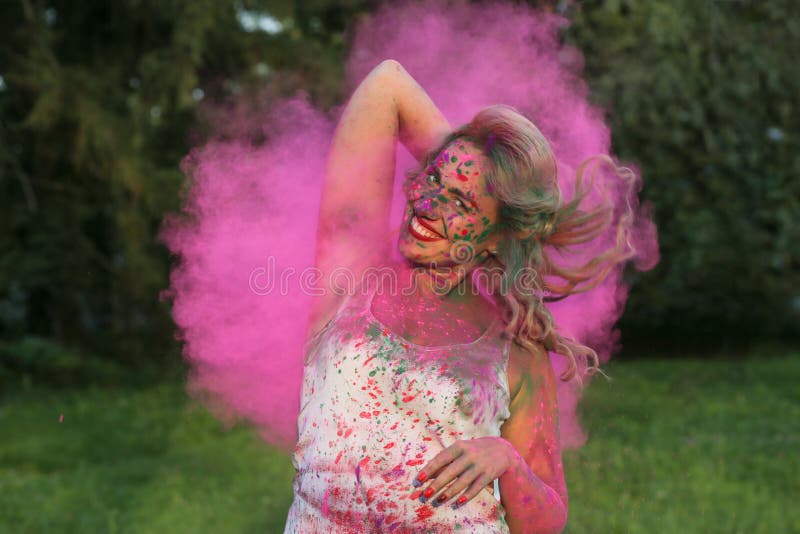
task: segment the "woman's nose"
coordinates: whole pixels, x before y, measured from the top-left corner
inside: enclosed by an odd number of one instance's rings
[[[439,218],[438,209],[439,208],[438,203],[432,195],[427,194],[423,194],[415,201],[413,203],[415,214],[421,217],[428,219],[435,220]]]
[[[409,180],[405,185],[405,190],[406,194],[413,206],[416,214],[429,219],[436,219],[439,217],[438,210],[439,198],[441,191],[441,186],[438,184],[433,184],[418,178],[417,180]]]

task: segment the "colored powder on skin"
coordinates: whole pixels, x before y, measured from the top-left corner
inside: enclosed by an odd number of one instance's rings
[[[192,151],[182,166],[189,180],[181,214],[166,218],[161,237],[177,258],[167,294],[173,301],[173,314],[190,368],[189,392],[230,425],[240,418],[252,422],[266,441],[290,452],[295,442],[306,328],[312,296],[306,290],[314,281],[300,278],[305,269],[313,266],[318,213],[325,159],[337,118],[314,108],[303,96],[276,102],[267,114],[256,119],[267,141],[257,147],[243,141],[215,141]],[[601,110],[589,104],[587,86],[581,78],[582,56],[578,50],[559,44],[557,31],[569,22],[562,17],[515,5],[437,1],[421,3],[392,3],[357,25],[346,70],[350,92],[381,59],[394,58],[422,85],[454,127],[467,122],[482,107],[498,103],[510,104],[531,119],[548,139],[558,160],[559,183],[565,200],[573,196],[575,169],[588,156],[610,153],[611,138]],[[613,326],[623,312],[628,289],[617,269],[598,288],[549,305],[560,332],[592,345],[605,362],[618,347],[618,335]],[[648,209],[640,209],[635,197],[628,200],[637,222],[630,243],[637,252],[632,263],[642,271],[653,267],[658,261],[656,234]],[[581,390],[577,383],[559,383],[560,427],[563,447],[579,446],[585,439],[575,413]],[[399,225],[406,200],[401,191],[404,172],[416,162],[403,147],[399,151],[391,220]],[[624,206],[621,180],[606,171],[598,173],[588,205],[600,200],[601,190]],[[610,244],[614,236],[609,232],[563,261],[582,263]],[[567,367],[563,357],[553,355],[557,376]],[[220,125],[220,130],[236,130],[236,125]],[[246,127],[252,131],[254,117],[248,117]]]

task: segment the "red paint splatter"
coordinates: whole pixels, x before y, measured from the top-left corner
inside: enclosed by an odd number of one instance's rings
[[[371,418],[371,414],[368,412],[364,411],[359,414],[360,418],[369,419]]]
[[[384,446],[384,449],[390,449],[394,447],[395,446],[395,442],[390,442]]]
[[[462,181],[467,181],[468,179],[468,177],[460,173],[458,173],[457,176],[458,179]]]
[[[335,460],[335,464],[338,464],[341,458],[344,451],[340,451],[337,456]]]
[[[423,521],[429,518],[433,515],[434,512],[431,506],[426,505],[422,505],[415,510],[417,515],[416,521]]]
[[[424,463],[424,460],[422,459],[413,459],[415,460],[410,460],[406,462],[406,465],[411,466],[415,466],[420,465]]]

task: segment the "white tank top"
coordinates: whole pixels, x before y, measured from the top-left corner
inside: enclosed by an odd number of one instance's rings
[[[448,504],[436,507],[412,498],[412,481],[422,467],[439,452],[458,440],[500,435],[500,427],[510,414],[507,366],[510,341],[503,333],[502,319],[498,319],[474,342],[434,347],[416,345],[393,332],[370,312],[375,289],[346,298],[332,320],[307,342],[298,426],[299,439],[291,459],[297,472],[293,481],[294,497],[285,532],[427,532],[445,532],[463,528],[465,532],[508,533],[496,481],[494,493],[488,488],[463,506],[454,509]]]

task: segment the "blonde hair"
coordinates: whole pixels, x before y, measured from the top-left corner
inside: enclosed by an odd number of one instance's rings
[[[591,241],[608,230],[614,222],[615,204],[607,198],[599,205],[587,210],[581,209],[581,204],[591,192],[594,182],[594,171],[588,186],[584,188],[585,174],[592,164],[595,171],[602,164],[608,164],[627,187],[626,195],[635,192],[635,175],[631,169],[617,166],[607,155],[596,155],[585,160],[576,168],[575,191],[572,199],[564,203],[557,181],[557,161],[546,138],[533,123],[512,107],[505,105],[493,105],[482,110],[467,124],[455,130],[420,163],[423,169],[448,145],[456,139],[468,140],[481,147],[490,164],[486,176],[487,186],[500,205],[499,230],[505,234],[494,255],[502,267],[500,275],[487,268],[491,289],[500,291],[509,312],[506,331],[520,345],[532,351],[545,349],[566,356],[569,366],[560,378],[565,381],[575,378],[580,365],[588,375],[600,369],[596,350],[558,333],[544,302],[556,300],[594,288],[617,266],[634,256],[635,252],[629,241],[633,215],[630,203],[617,219],[613,244],[583,264],[576,266],[560,265],[553,260],[554,253],[570,253],[570,247]],[[527,283],[520,287],[521,278]]]

